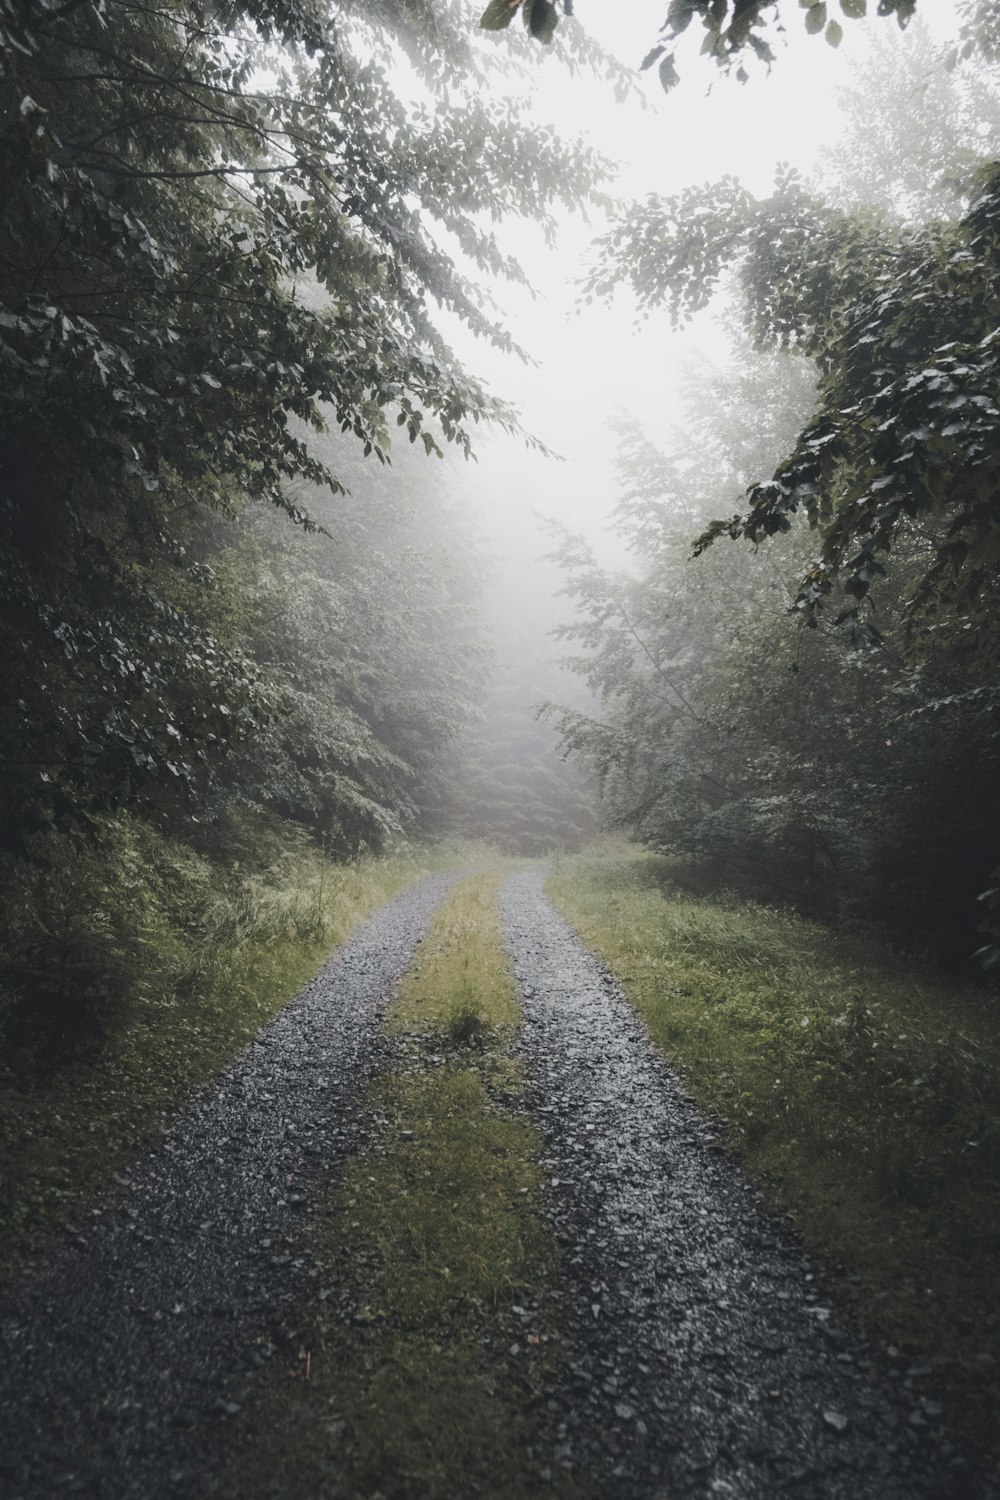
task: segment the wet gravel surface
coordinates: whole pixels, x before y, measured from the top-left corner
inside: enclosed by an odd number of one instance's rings
[[[572,1350],[563,1383],[547,1402],[547,1447],[568,1467],[588,1473],[613,1500],[692,1500],[696,1497],[806,1497],[810,1500],[992,1500],[1000,1491],[997,1479],[974,1473],[945,1429],[931,1371],[923,1364],[891,1368],[858,1336],[819,1282],[801,1247],[759,1207],[757,1195],[717,1145],[618,987],[543,896],[541,873],[513,876],[502,889],[503,928],[522,991],[528,1085],[545,1132],[549,1214],[563,1249],[562,1322]]]
[[[264,1029],[217,1086],[194,1101],[163,1139],[98,1197],[86,1221],[62,1235],[32,1270],[0,1294],[0,1495],[20,1500],[75,1494],[118,1500],[212,1494],[213,1455],[225,1439],[225,1424],[239,1412],[267,1367],[294,1364],[299,1345],[295,1310],[317,1296],[316,1269],[302,1248],[303,1234],[326,1166],[361,1145],[367,1127],[356,1102],[378,1051],[373,1046],[380,1017],[451,877],[427,877],[384,908],[341,948],[332,964]]]

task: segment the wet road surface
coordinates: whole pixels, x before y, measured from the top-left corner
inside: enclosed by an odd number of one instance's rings
[[[547,1210],[562,1250],[562,1283],[555,1295],[570,1353],[559,1385],[547,1393],[539,1451],[577,1472],[603,1500],[848,1500],[999,1500],[1000,1485],[967,1467],[920,1368],[892,1371],[847,1324],[798,1246],[760,1208],[755,1192],[717,1146],[616,985],[544,898],[540,872],[512,876],[501,896],[507,943],[521,983],[529,1093],[546,1135]],[[378,912],[161,1141],[99,1197],[85,1223],[61,1236],[34,1268],[0,1295],[0,1497],[26,1500],[77,1494],[108,1500],[210,1496],[229,1421],[251,1400],[263,1370],[294,1363],[300,1338],[295,1322],[317,1294],[316,1271],[301,1244],[326,1165],[360,1148],[374,1122],[359,1110],[359,1089],[383,1059],[376,1036],[379,1019],[449,881],[434,876]]]
[[[451,879],[439,875],[419,882],[375,915],[342,947],[331,965],[264,1029],[215,1088],[198,1098],[161,1141],[99,1197],[85,1223],[62,1235],[34,1268],[0,1295],[0,1495],[25,1500],[84,1494],[104,1500],[154,1500],[160,1496],[198,1497],[212,1493],[212,1454],[224,1425],[253,1391],[255,1372],[279,1361],[294,1362],[297,1348],[296,1307],[315,1294],[315,1269],[301,1250],[302,1232],[326,1165],[356,1149],[365,1124],[357,1118],[358,1091],[371,1069],[379,1017]]]
[[[940,1424],[940,1404],[921,1391],[921,1368],[910,1377],[888,1371],[826,1298],[803,1251],[761,1211],[755,1192],[715,1143],[621,992],[546,900],[538,871],[508,879],[501,896],[506,942],[519,979],[525,1015],[524,1058],[546,1141],[550,1217],[563,1248],[562,1318],[572,1351],[565,1379],[548,1401],[548,1438],[563,1463],[598,1480],[602,1494],[615,1500],[766,1500],[785,1495],[817,1500],[984,1500],[999,1493],[994,1482],[972,1473]]]

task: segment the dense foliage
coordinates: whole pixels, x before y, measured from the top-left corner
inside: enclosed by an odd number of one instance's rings
[[[40,932],[64,909],[40,873],[102,849],[111,886],[123,820],[143,819],[168,868],[171,839],[225,860],[233,812],[289,820],[344,855],[433,821],[453,747],[471,723],[478,648],[468,616],[473,579],[461,531],[429,473],[388,465],[395,436],[426,460],[450,445],[467,455],[475,423],[514,424],[510,411],[462,368],[437,327],[438,310],[504,350],[512,345],[473,276],[529,278],[496,240],[494,221],[520,214],[551,228],[553,208],[585,200],[604,169],[594,154],[538,128],[524,153],[517,91],[488,87],[463,5],[372,6],[318,1],[148,5],[135,0],[13,1],[0,20],[0,56],[6,104],[0,138],[0,618],[6,649],[6,693],[0,711],[2,886],[33,883]],[[32,934],[9,933],[7,988],[30,1004]],[[125,917],[120,956],[83,987],[98,1009],[133,970]],[[65,974],[54,987],[68,1005],[75,987]]]
[[[996,330],[1000,315],[996,289],[1000,223],[1000,172],[988,170],[967,214],[958,221],[910,229],[844,212],[809,193],[794,173],[780,175],[773,197],[760,203],[733,180],[671,200],[652,199],[615,229],[604,245],[605,263],[590,281],[591,292],[610,292],[624,273],[644,306],[667,303],[675,323],[706,306],[724,271],[738,266],[751,331],[759,345],[798,351],[815,361],[820,374],[818,407],[773,475],[750,486],[744,513],[708,527],[702,547],[721,534],[757,541],[789,528],[791,515],[801,509],[820,535],[819,555],[804,572],[795,603],[810,621],[839,580],[848,597],[841,617],[874,624],[860,604],[886,570],[886,553],[922,538],[924,559],[911,592],[914,624],[963,627],[973,614],[982,628],[994,618],[984,606],[995,586],[1000,539],[995,501],[998,427]],[[996,641],[980,627],[974,639],[984,653],[992,653]]]
[[[342,487],[307,435],[332,421],[381,460],[394,421],[432,454],[445,439],[468,450],[470,422],[510,418],[452,358],[428,311],[437,302],[487,339],[510,344],[439,244],[439,230],[454,236],[467,262],[485,272],[524,277],[482,223],[482,213],[526,212],[543,219],[558,196],[585,194],[598,168],[592,158],[539,136],[529,162],[520,151],[516,103],[455,82],[475,69],[453,13],[400,17],[355,6],[154,7],[115,1],[8,8],[2,39],[8,109],[0,159],[2,304],[2,605],[15,663],[2,735],[8,797],[3,824],[16,841],[29,829],[120,796],[158,803],[165,778],[200,790],[229,745],[254,738],[275,706],[245,650],[218,641],[184,534],[191,510],[229,511],[247,494],[300,516],[286,488],[293,479]],[[405,48],[431,98],[448,96],[451,108],[439,114],[398,97],[388,74],[394,42]],[[483,139],[492,141],[488,170],[478,164]],[[434,51],[419,26],[434,24]]]
[[[855,90],[855,169],[839,199],[834,172],[826,196],[784,171],[771,198],[756,200],[734,179],[635,206],[603,239],[587,295],[611,295],[625,277],[643,308],[666,308],[675,327],[708,308],[719,293],[736,294],[744,352],[722,379],[692,371],[682,441],[667,458],[635,431],[623,435],[619,520],[643,564],[639,578],[611,578],[571,540],[562,548],[580,613],[566,633],[586,648],[576,666],[607,702],[603,719],[563,712],[563,741],[598,765],[613,816],[638,827],[652,846],[710,860],[721,879],[778,892],[808,908],[875,919],[905,940],[965,962],[990,929],[991,876],[1000,846],[997,595],[1000,542],[996,497],[1000,388],[996,353],[999,178],[995,164],[968,159],[993,143],[985,132],[916,189],[908,139],[918,160],[927,147],[910,119],[915,94],[904,68],[878,104],[902,156],[863,155],[870,121],[864,89]],[[971,98],[983,103],[982,119],[996,118],[996,85],[985,68],[963,89],[938,56],[927,103],[952,109],[930,123],[941,139],[956,141]],[[712,545],[725,536],[756,543],[752,551]]]
[[[564,743],[591,763],[603,780],[606,812],[660,851],[686,855],[722,883],[789,900],[807,910],[879,922],[900,939],[964,962],[978,942],[979,896],[996,861],[998,759],[996,691],[988,680],[975,677],[945,636],[915,659],[907,651],[907,586],[924,562],[914,547],[895,590],[881,589],[879,645],[865,648],[826,620],[809,632],[788,619],[795,579],[810,551],[811,534],[801,521],[758,554],[715,548],[693,565],[689,545],[700,521],[722,498],[737,494],[809,412],[812,374],[805,360],[744,351],[743,368],[690,375],[689,448],[668,458],[631,428],[622,436],[620,525],[642,561],[639,576],[609,574],[572,536],[560,547],[578,617],[562,634],[581,648],[574,664],[605,705],[601,716],[563,709],[556,712]],[[781,405],[783,424],[761,436],[758,407],[770,399]]]

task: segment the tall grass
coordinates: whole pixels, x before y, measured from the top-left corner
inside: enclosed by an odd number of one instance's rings
[[[549,883],[553,899],[612,969],[701,1104],[722,1121],[730,1142],[828,1263],[840,1266],[865,1313],[894,1342],[924,1349],[943,1363],[995,1378],[1000,1358],[997,1291],[1000,1266],[1000,1030],[993,997],[897,955],[863,933],[839,934],[788,912],[726,896],[694,896],[673,881],[669,861],[634,857],[570,861]]]
[[[229,867],[123,817],[105,825],[100,840],[82,848],[54,838],[23,884],[9,894],[0,964],[0,1238],[0,1274],[10,1273],[45,1234],[78,1211],[94,1188],[129,1157],[195,1089],[212,1079],[318,968],[324,956],[366,917],[427,867],[417,852],[334,867],[291,830],[267,826],[242,830],[239,860]]]

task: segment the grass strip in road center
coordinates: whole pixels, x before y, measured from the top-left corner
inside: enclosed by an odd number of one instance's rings
[[[612,971],[701,1105],[723,1121],[728,1140],[769,1190],[772,1203],[790,1211],[816,1254],[847,1273],[847,1286],[864,1313],[890,1339],[920,1350],[990,1386],[997,1383],[1000,1336],[996,1290],[1000,1256],[1000,1078],[992,997],[892,953],[870,938],[841,936],[791,913],[729,898],[694,897],[673,881],[668,860],[641,857],[569,860],[547,884],[552,900]]]
[[[269,1401],[264,1436],[252,1444],[235,1493],[295,1500],[320,1493],[361,1500],[531,1500],[535,1496],[582,1496],[587,1492],[538,1445],[532,1415],[560,1360],[559,1344],[544,1294],[555,1276],[556,1248],[538,1205],[541,1140],[522,1106],[519,1066],[512,1052],[520,1013],[500,940],[496,910],[497,874],[463,880],[439,912],[386,1023],[394,1064],[374,1088],[371,1101],[380,1128],[369,1149],[340,1169],[314,1247],[329,1292],[307,1336],[307,1360]]]

